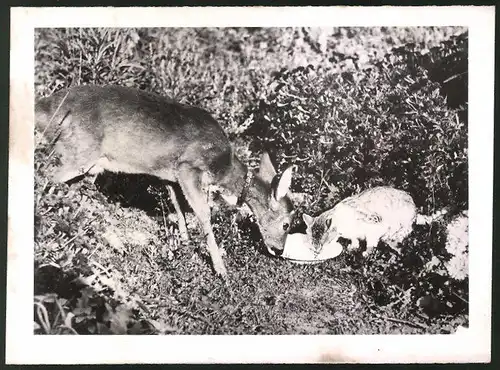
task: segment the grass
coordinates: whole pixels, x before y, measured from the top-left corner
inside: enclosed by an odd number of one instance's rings
[[[452,36],[465,28],[335,28],[326,30],[238,28],[218,29],[40,29],[35,32],[35,91],[39,97],[72,85],[113,83],[154,91],[209,110],[226,130],[240,157],[254,167],[263,148],[269,150],[281,171],[288,164],[297,164],[299,170],[291,186],[304,198],[296,204],[299,212],[318,213],[344,197],[369,186],[388,183],[410,191],[420,210],[426,213],[444,206],[457,210],[467,209],[467,98],[460,94],[467,80],[463,41]],[[188,213],[191,242],[181,242],[167,193],[156,178],[109,173],[99,177],[94,185],[87,179],[71,185],[50,183],[48,173],[58,159],[50,156],[50,145],[41,141],[35,152],[35,334],[354,334],[447,333],[468,322],[468,280],[459,281],[424,267],[435,255],[444,261],[444,223],[416,229],[405,243],[403,257],[394,263],[383,247],[368,261],[346,254],[322,264],[303,266],[261,254],[256,226],[249,217],[237,217],[235,210],[222,206],[211,215],[216,238],[226,251],[225,261],[231,284],[227,287],[214,275],[197,220]]]

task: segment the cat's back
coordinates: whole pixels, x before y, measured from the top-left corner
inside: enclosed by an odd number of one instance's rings
[[[357,195],[346,199],[346,203],[352,206],[372,211],[382,216],[397,216],[401,213],[406,213],[413,217],[416,212],[415,204],[410,194],[405,191],[391,187],[384,186],[380,186],[365,190]]]
[[[317,217],[314,224],[317,234],[327,229],[326,224],[327,220],[332,220],[334,224],[341,228],[355,228],[364,229],[366,226],[378,228],[399,227],[398,225],[411,225],[416,217],[417,213],[416,207],[410,194],[402,190],[386,186],[380,186],[371,188],[346,198],[339,202],[332,208],[326,211]]]

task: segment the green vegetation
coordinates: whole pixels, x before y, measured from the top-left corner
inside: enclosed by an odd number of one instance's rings
[[[390,185],[409,191],[421,213],[431,213],[447,206],[451,214],[438,224],[417,227],[404,243],[402,258],[395,260],[387,249],[379,248],[369,260],[345,253],[323,264],[304,266],[264,255],[259,249],[257,226],[246,216],[237,217],[235,209],[222,206],[211,214],[216,238],[224,250],[231,285],[227,288],[213,273],[196,218],[187,213],[192,241],[181,243],[167,191],[155,177],[103,173],[93,185],[88,179],[71,185],[50,183],[46,171],[58,161],[50,155],[50,145],[37,136],[35,156],[35,333],[50,334],[126,334],[349,334],[448,333],[468,323],[468,279],[457,281],[441,271],[449,256],[445,250],[446,224],[452,216],[468,208],[467,159],[467,34],[464,28],[337,28],[327,30],[237,28],[217,29],[38,29],[35,34],[35,92],[40,97],[65,87],[81,84],[119,84],[157,92],[209,110],[227,132],[241,159],[256,167],[261,150],[268,150],[280,170],[291,163],[298,166],[291,188],[296,192],[298,213],[317,214],[351,194],[375,185]],[[299,216],[294,228],[301,228]]]

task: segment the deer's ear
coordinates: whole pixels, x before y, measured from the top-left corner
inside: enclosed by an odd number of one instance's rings
[[[329,217],[328,219],[326,219],[325,223],[328,230],[330,228],[332,224],[332,221]]]
[[[259,171],[259,176],[264,180],[269,182],[270,183],[276,175],[276,171],[271,161],[268,153],[266,152],[265,152],[261,155]]]
[[[308,215],[304,213],[302,216],[303,219],[308,229],[309,228],[313,225],[314,219],[313,217]]]
[[[290,166],[285,170],[281,176],[278,181],[273,181],[273,190],[274,198],[278,201],[285,196],[289,192],[292,180],[293,170],[293,166]]]

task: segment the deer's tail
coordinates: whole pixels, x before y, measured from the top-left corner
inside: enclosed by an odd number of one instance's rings
[[[71,90],[67,89],[63,89],[47,97],[41,97],[35,100],[35,126],[41,133],[56,131],[63,122],[68,122],[70,114],[67,110],[62,107]]]
[[[448,211],[445,207],[445,209],[440,210],[431,215],[425,215],[419,214],[417,215],[415,223],[419,225],[429,224],[441,218],[448,213]]]

